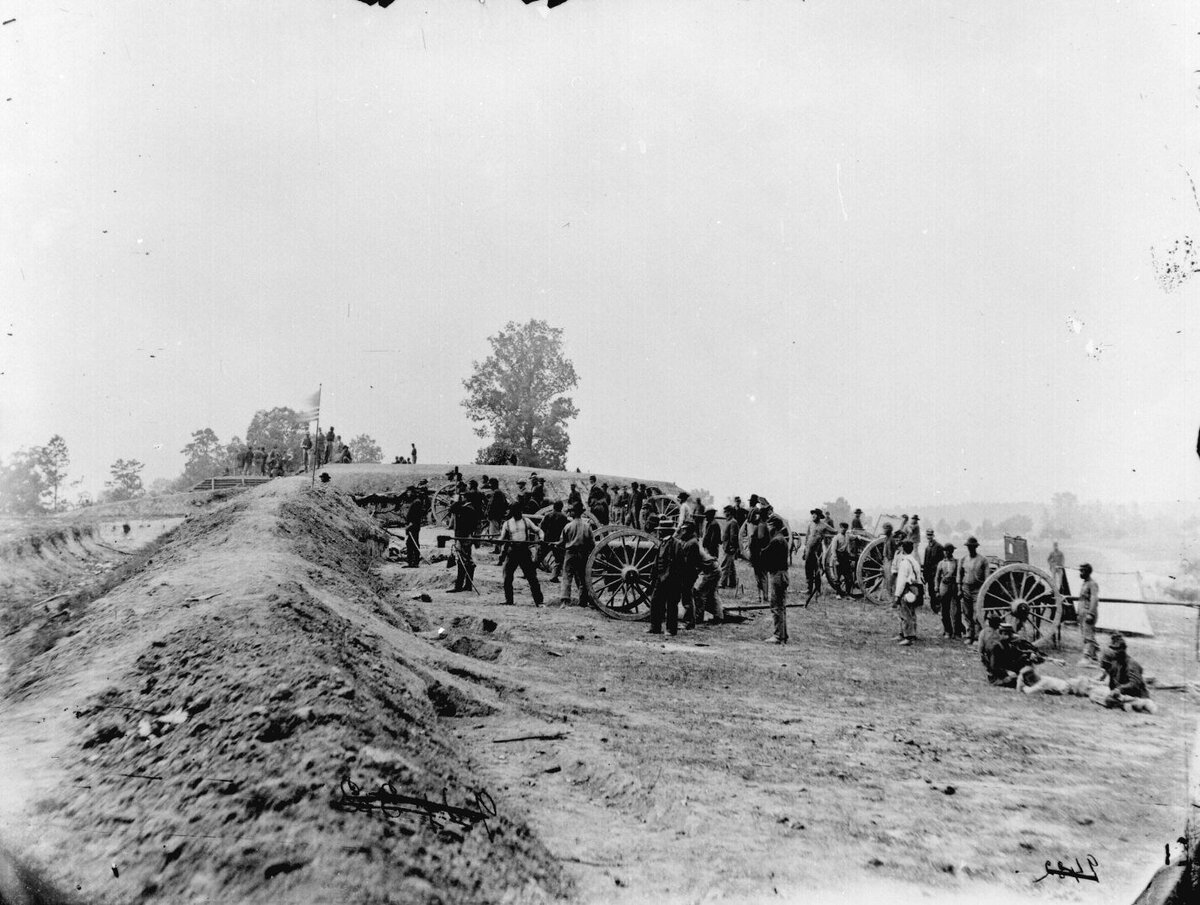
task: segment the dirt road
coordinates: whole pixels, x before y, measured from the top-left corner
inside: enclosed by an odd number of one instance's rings
[[[418,606],[449,648],[491,660],[513,684],[504,712],[485,719],[460,719],[456,730],[480,768],[510,797],[519,795],[538,834],[576,876],[585,902],[807,901],[878,896],[961,901],[965,893],[1007,901],[1054,898],[1092,902],[1130,902],[1186,819],[1186,743],[1194,723],[1194,695],[1161,691],[1162,713],[1153,718],[1104,710],[1082,699],[1029,698],[987,686],[976,651],[942,639],[935,615],[924,610],[920,645],[898,648],[891,608],[831,599],[788,613],[794,643],[786,647],[761,644],[768,619],[682,631],[676,639],[645,635],[645,624],[610,621],[591,609],[534,608],[518,577],[518,606],[503,607],[499,572],[485,553],[477,577],[482,596],[430,592],[433,604],[406,601],[417,587],[448,586],[451,573],[436,566],[415,573],[387,565],[382,572],[403,608]],[[1154,615],[1159,638],[1132,642],[1134,656],[1165,680],[1181,680],[1189,669],[1190,617],[1174,610]],[[1099,862],[1100,885],[1042,880],[1044,862],[1089,855]],[[563,734],[557,739],[496,743],[497,738]],[[1079,645],[1068,632],[1066,656],[1075,663]]]

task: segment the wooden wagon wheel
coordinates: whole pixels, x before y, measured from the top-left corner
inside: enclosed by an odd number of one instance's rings
[[[592,601],[607,617],[635,621],[644,621],[650,617],[650,605],[655,583],[654,567],[657,561],[659,542],[654,536],[638,529],[624,527],[610,532],[600,540],[588,559],[585,568],[585,577]]]
[[[837,560],[833,542],[831,537],[822,555],[822,565],[825,576],[831,587],[835,588],[839,587],[840,577],[837,568]],[[863,551],[874,537],[867,532],[853,532],[848,532],[849,544],[849,556],[851,564],[856,564]],[[854,589],[843,589],[844,593],[852,594]]]
[[[436,526],[449,526],[449,509],[453,502],[453,497],[457,487],[456,483],[444,483],[432,495],[429,508],[426,514],[427,523]]]
[[[855,575],[859,587],[865,597],[876,604],[890,600],[891,562],[884,559],[884,545],[886,538],[881,536],[870,540],[863,549],[858,558]]]
[[[984,620],[993,615],[1007,617],[1021,602],[1027,605],[1032,623],[1040,634],[1053,633],[1061,623],[1062,609],[1054,593],[1054,585],[1050,575],[1039,568],[1023,563],[1012,563],[1001,567],[987,577],[980,588],[977,600],[977,608],[982,611]]]
[[[652,513],[658,516],[660,524],[666,521],[677,523],[680,510],[679,502],[673,497],[663,494],[649,496],[646,501],[649,505]]]

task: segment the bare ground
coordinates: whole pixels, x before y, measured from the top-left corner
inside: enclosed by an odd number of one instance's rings
[[[1194,693],[1162,691],[1157,717],[1105,711],[1082,699],[1030,699],[986,686],[976,652],[935,639],[934,615],[924,612],[922,644],[898,649],[891,610],[829,599],[789,614],[794,643],[785,649],[761,644],[765,619],[686,632],[667,642],[587,609],[533,608],[518,578],[518,606],[504,607],[492,555],[480,555],[480,596],[442,594],[453,575],[439,563],[408,572],[378,560],[383,537],[340,494],[290,478],[244,494],[176,529],[136,574],[74,614],[71,633],[11,672],[0,712],[0,828],[9,844],[62,888],[93,901],[427,902],[528,901],[637,902],[1030,899],[1130,901],[1185,822],[1187,744],[1194,724]],[[485,791],[497,805],[488,829],[335,808],[343,778],[370,789],[389,777],[412,795],[466,804]],[[1178,610],[1152,614],[1158,637],[1132,641],[1132,653],[1165,683],[1190,678],[1192,622]],[[1035,879],[1046,862],[1087,856],[1098,860],[1099,884]],[[501,742],[530,734],[562,737]]]

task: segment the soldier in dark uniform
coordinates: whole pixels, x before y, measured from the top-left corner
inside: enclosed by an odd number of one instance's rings
[[[450,520],[455,539],[454,544],[455,559],[457,566],[455,585],[447,592],[454,593],[469,590],[473,585],[473,578],[475,571],[473,556],[474,541],[465,539],[474,536],[480,520],[480,511],[473,503],[467,492],[459,491],[449,509]]]
[[[420,528],[424,521],[426,512],[424,499],[421,493],[410,485],[406,492],[410,497],[405,518],[406,528],[406,550],[407,562],[404,568],[418,568],[420,557],[419,536]]]
[[[850,529],[854,531],[861,531],[865,530],[862,521],[861,517],[864,511],[860,509],[854,509],[853,518],[850,524]]]
[[[724,509],[725,523],[722,533],[721,588],[737,588],[736,560],[740,554],[739,524],[733,505],[726,505]]]
[[[568,517],[563,513],[563,505],[561,501],[554,501],[552,511],[543,518],[540,526],[543,542],[535,562],[541,563],[547,555],[552,556],[554,564],[553,574],[549,580],[552,584],[559,582],[563,566],[563,549],[559,542],[562,536],[563,529],[569,521]]]
[[[688,522],[682,525],[659,546],[656,570],[658,578],[651,604],[651,623],[650,634],[661,634],[665,615],[668,635],[677,635],[679,604],[684,597],[685,589],[688,594],[686,617],[690,627],[694,627],[690,590],[698,573],[700,556],[699,547],[692,535],[692,524]]]

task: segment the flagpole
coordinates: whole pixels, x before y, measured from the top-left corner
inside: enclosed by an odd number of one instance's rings
[[[312,473],[310,481],[310,490],[315,486],[315,481],[317,462],[316,463],[317,452],[320,435],[320,423],[319,419],[320,411],[320,399],[323,384],[319,384],[318,393],[318,404],[316,412],[316,434],[313,442],[311,459]]]

